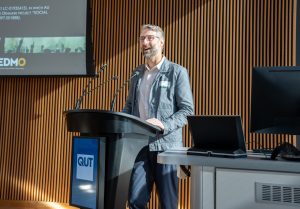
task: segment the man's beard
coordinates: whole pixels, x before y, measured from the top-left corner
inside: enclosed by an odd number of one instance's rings
[[[142,53],[145,59],[147,59],[151,58],[156,55],[157,55],[157,54],[159,50],[158,48],[151,48],[146,51],[143,49],[142,48]]]

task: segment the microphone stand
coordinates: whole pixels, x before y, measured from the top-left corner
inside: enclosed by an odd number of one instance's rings
[[[121,90],[123,90],[123,89],[130,80],[141,73],[139,71],[138,72],[137,70],[129,79],[125,80],[121,86],[116,92],[114,95],[113,100],[111,102],[110,111],[114,111],[115,103],[117,97]]]
[[[73,109],[80,109],[80,106],[82,102],[83,98],[86,94],[86,92],[90,87],[93,80],[99,76],[97,75],[96,75],[91,79],[90,79],[88,83],[85,87],[81,95],[76,101],[75,108]]]
[[[125,86],[129,81],[130,80],[126,80],[122,85],[117,91],[114,95],[112,102],[111,101],[110,111],[114,111],[115,103],[117,97],[119,93]]]
[[[80,110],[80,106],[82,102],[84,96],[88,94],[86,93],[90,91],[92,81],[96,79],[100,74],[107,66],[107,64],[105,64],[101,66],[98,72],[98,74],[97,74],[89,80],[87,84],[83,90],[82,94],[81,95],[76,101],[74,109],[78,110],[79,108]]]
[[[118,78],[118,76],[114,76],[110,78],[101,83],[94,88],[88,91],[87,91],[85,95],[87,95],[96,90],[107,83],[113,80],[117,80]]]

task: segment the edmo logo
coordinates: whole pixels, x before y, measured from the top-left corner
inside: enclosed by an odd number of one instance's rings
[[[26,65],[26,59],[21,57],[22,58],[6,58],[0,57],[0,67],[25,67]]]

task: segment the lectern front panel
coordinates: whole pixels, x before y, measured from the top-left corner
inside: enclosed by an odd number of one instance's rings
[[[71,176],[71,186],[70,205],[76,206],[82,208],[93,209],[97,209],[97,185],[99,169],[98,165],[99,155],[99,148],[100,142],[99,138],[83,137],[73,137],[72,161]]]

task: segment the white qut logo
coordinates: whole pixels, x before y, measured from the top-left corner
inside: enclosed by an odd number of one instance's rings
[[[77,162],[76,160],[77,169],[76,178],[79,179],[91,181],[93,181],[93,177],[94,163],[94,156],[92,155],[77,154]]]

